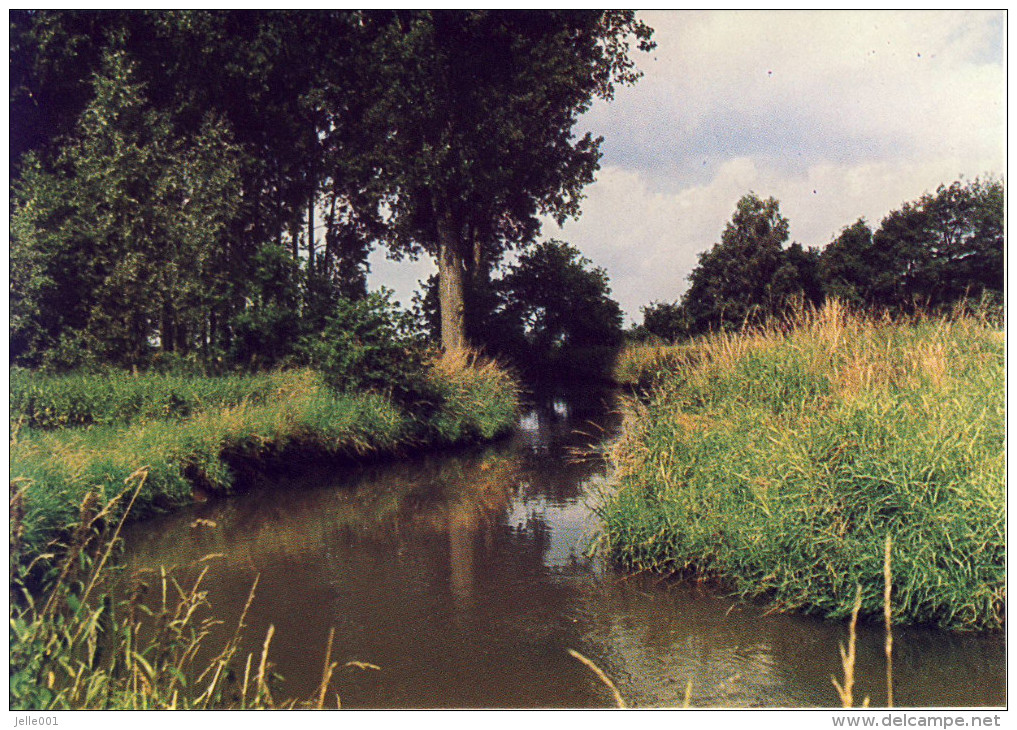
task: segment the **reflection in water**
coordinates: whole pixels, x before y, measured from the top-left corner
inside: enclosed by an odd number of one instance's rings
[[[673,584],[650,575],[619,575],[589,551],[597,526],[588,504],[607,488],[603,462],[582,455],[616,425],[602,396],[550,400],[525,415],[513,439],[486,448],[420,457],[393,464],[336,469],[314,466],[239,498],[197,505],[189,511],[135,525],[128,538],[130,567],[136,571],[172,564],[194,575],[198,560],[215,553],[205,585],[226,634],[241,611],[255,576],[261,576],[245,636],[256,653],[270,623],[276,628],[271,655],[286,681],[279,696],[310,697],[316,690],[329,627],[336,627],[335,659],[378,664],[380,672],[344,667],[333,682],[346,707],[599,707],[613,704],[609,692],[565,651],[571,647],[590,657],[611,676],[631,706],[678,706],[691,680],[694,706],[836,706],[837,698],[829,677],[840,672],[837,644],[845,638],[845,626],[804,617],[768,615],[756,607],[731,602],[703,585]],[[952,635],[912,628],[895,633],[895,698],[899,705],[1003,705],[1005,646],[1001,636]],[[878,627],[861,627],[856,695],[883,702],[882,635]]]

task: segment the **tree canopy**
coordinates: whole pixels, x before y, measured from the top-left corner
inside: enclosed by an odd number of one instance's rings
[[[788,220],[780,214],[778,201],[750,193],[741,199],[718,244],[703,254],[689,278],[689,287],[679,303],[655,303],[643,308],[642,331],[664,339],[676,339],[709,330],[737,328],[801,304],[817,305],[830,297],[855,307],[892,315],[923,311],[939,311],[963,302],[1001,302],[1004,280],[1004,185],[1000,179],[977,179],[943,185],[887,214],[875,231],[862,219],[848,226],[822,250],[786,244],[789,234]]]
[[[394,14],[375,39],[380,72],[376,77],[374,116],[387,126],[378,168],[388,198],[390,246],[396,256],[424,252],[434,257],[438,267],[442,341],[447,350],[462,347],[467,340],[466,309],[472,293],[485,287],[488,275],[506,249],[532,241],[539,230],[538,215],[549,214],[560,220],[578,214],[583,187],[592,181],[599,162],[601,140],[588,133],[577,139],[572,129],[596,97],[610,99],[617,84],[633,84],[639,76],[629,55],[631,41],[644,51],[652,49],[651,30],[630,11],[577,12],[425,11]]]
[[[125,366],[145,365],[155,355],[254,364],[284,361],[302,335],[322,329],[341,302],[366,298],[367,257],[374,245],[385,245],[392,256],[430,254],[439,263],[446,348],[465,345],[465,310],[490,292],[490,275],[507,249],[534,241],[543,213],[561,219],[578,213],[582,191],[598,167],[600,139],[573,134],[576,121],[596,98],[610,99],[617,84],[633,84],[639,76],[630,51],[652,49],[651,30],[630,11],[100,11],[42,11],[11,12],[12,358],[25,364],[56,363],[52,353],[82,349]],[[291,256],[282,293],[265,284],[266,271],[282,272],[281,250]]]
[[[542,243],[525,252],[496,285],[503,297],[501,314],[511,327],[521,332],[537,357],[545,358],[554,352],[569,349],[616,346],[621,340],[622,312],[617,302],[612,299],[606,271],[593,265],[578,249],[568,243],[552,239]]]
[[[748,321],[761,319],[778,312],[794,297],[815,297],[817,287],[814,282],[816,271],[815,252],[806,251],[798,244],[783,248],[789,237],[789,221],[780,213],[778,200],[771,198],[763,199],[751,192],[738,201],[734,215],[723,231],[720,242],[699,257],[699,263],[689,277],[690,285],[683,298],[681,308],[688,334],[694,334],[713,329],[737,329]]]

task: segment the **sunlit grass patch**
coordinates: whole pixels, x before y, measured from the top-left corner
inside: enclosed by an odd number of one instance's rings
[[[863,586],[863,613],[876,614],[881,604],[881,549],[888,534],[893,542],[895,612],[898,621],[929,622],[951,627],[994,628],[1002,625],[1005,600],[1004,342],[995,329],[976,318],[918,318],[906,323],[866,320],[835,306],[803,316],[797,322],[751,333],[714,335],[690,344],[683,366],[660,378],[643,403],[633,405],[620,439],[610,449],[621,489],[603,509],[611,552],[624,565],[723,577],[743,595],[765,596],[777,606],[844,618],[850,613],[856,582]]]

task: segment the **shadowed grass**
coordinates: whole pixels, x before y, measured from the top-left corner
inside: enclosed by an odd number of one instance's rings
[[[894,621],[929,622],[952,628],[997,628],[1002,626],[1005,600],[1004,340],[1001,333],[977,318],[916,319],[905,323],[866,320],[834,304],[786,325],[739,335],[714,335],[689,345],[681,366],[659,379],[644,403],[631,403],[621,438],[610,449],[620,489],[603,508],[607,540],[616,559],[625,566],[724,578],[743,596],[767,596],[776,606],[843,618],[851,614],[856,584],[862,585],[862,615],[877,615],[882,607],[885,539],[892,538]]]

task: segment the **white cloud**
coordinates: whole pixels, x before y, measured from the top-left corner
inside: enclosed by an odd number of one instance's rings
[[[1001,12],[769,11],[685,12],[665,11],[642,14],[656,30],[657,51],[639,61],[646,76],[633,88],[621,90],[614,104],[598,104],[589,116],[588,125],[606,137],[607,162],[624,165],[630,156],[645,168],[657,163],[662,171],[687,181],[693,162],[714,161],[735,155],[778,156],[787,164],[810,164],[820,159],[920,159],[931,154],[950,154],[974,158],[980,164],[1000,158],[1004,127],[1004,80]]]
[[[791,224],[792,238],[808,246],[824,245],[843,228],[863,216],[874,226],[889,211],[959,177],[1004,172],[1004,82],[1002,12],[756,11],[690,13],[661,11],[641,14],[657,30],[655,59],[640,62],[646,76],[633,88],[620,89],[615,103],[595,105],[585,124],[604,137],[605,167],[589,190],[582,217],[559,233],[608,270],[616,296],[630,316],[639,320],[638,308],[652,300],[675,300],[683,291],[697,254],[715,244],[739,197],[750,191],[778,198]]]
[[[782,212],[790,219],[792,238],[807,246],[821,246],[861,216],[874,225],[889,211],[959,177],[1005,172],[1005,122],[1004,13],[1000,11],[731,11],[709,12],[663,11],[640,14],[655,28],[658,48],[650,58],[637,53],[645,76],[635,87],[619,89],[614,103],[597,103],[582,123],[604,138],[604,167],[586,193],[582,217],[560,229],[547,221],[543,236],[567,239],[610,274],[614,294],[632,320],[640,320],[639,307],[655,300],[677,300],[700,253],[716,243],[740,196],[750,191],[780,199]]]

